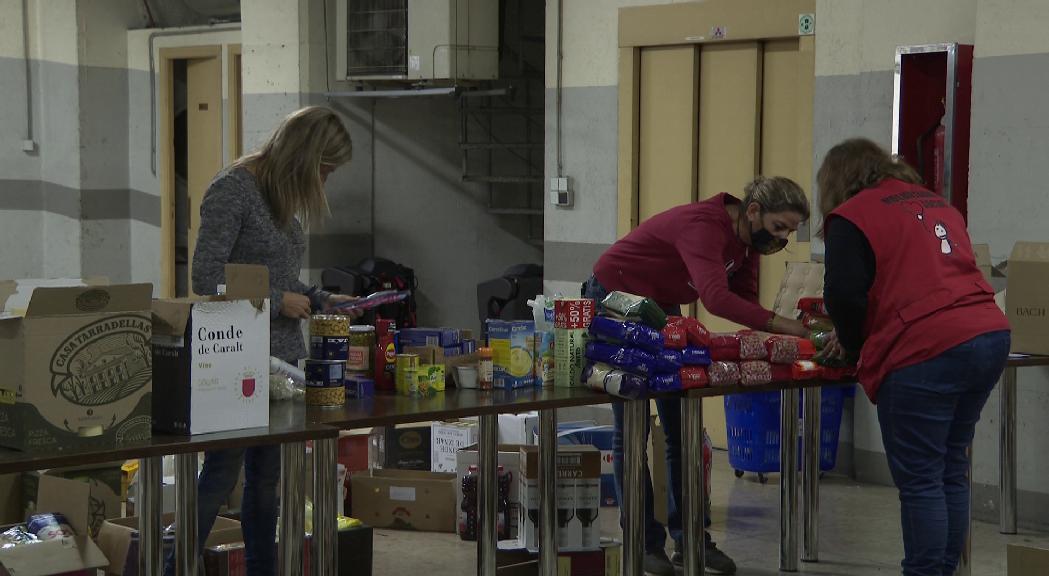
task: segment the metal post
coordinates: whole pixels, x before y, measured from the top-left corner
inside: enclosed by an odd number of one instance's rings
[[[804,391],[804,417],[803,462],[804,466],[803,481],[803,504],[804,526],[802,560],[806,562],[819,562],[819,484],[821,452],[821,388],[809,388]]]
[[[139,552],[139,574],[162,574],[164,561],[163,552],[162,501],[163,497],[162,488],[163,466],[162,457],[158,456],[139,459],[138,489],[136,501],[141,545]]]
[[[479,417],[479,465],[478,498],[479,502],[477,572],[478,576],[496,576],[497,535],[498,529],[497,506],[498,484],[497,472],[498,442],[498,417],[494,414],[487,414]]]
[[[198,454],[194,452],[175,455],[176,521],[176,573],[180,576],[197,576],[198,552],[197,507],[197,484]]]
[[[798,463],[798,423],[799,393],[798,389],[786,389],[781,392],[781,433],[780,437],[781,491],[780,562],[780,571],[793,572],[798,571],[798,506],[797,497]]]
[[[281,444],[281,506],[279,533],[279,575],[284,576],[300,576],[303,571],[304,526],[305,510],[305,444],[301,442]]]
[[[967,468],[967,479],[969,491],[969,509],[966,534],[963,542],[959,564],[955,572],[955,576],[972,576],[972,530],[973,526],[972,503],[972,481],[973,459],[973,446],[971,443],[967,450],[968,463]]]
[[[622,510],[624,516],[623,520],[624,576],[643,576],[644,541],[644,481],[643,477],[644,443],[647,427],[646,417],[647,399],[625,401],[624,406],[624,477]]]
[[[1007,367],[1002,376],[1000,399],[1000,530],[1001,534],[1017,534],[1017,518],[1016,514],[1017,500],[1016,422],[1016,403],[1017,367]]]
[[[557,523],[556,518],[557,504],[556,491],[557,419],[556,409],[540,410],[539,421],[539,439],[540,461],[539,467],[540,533],[540,566],[539,575],[544,576],[557,576]]]
[[[703,451],[703,430],[702,397],[688,394],[681,400],[682,422],[682,449],[683,475],[684,543],[684,576],[702,576],[705,571],[705,549],[704,532],[706,500],[706,472]]]
[[[313,522],[311,572],[312,576],[334,576],[338,573],[337,524],[337,449],[337,440],[333,438],[314,440],[313,445],[314,449]]]

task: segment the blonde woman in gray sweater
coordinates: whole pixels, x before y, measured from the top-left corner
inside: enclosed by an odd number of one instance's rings
[[[196,294],[213,295],[224,281],[224,265],[230,263],[265,265],[269,268],[271,322],[270,339],[271,355],[292,363],[307,356],[299,321],[309,318],[313,309],[326,309],[349,297],[309,289],[299,279],[305,245],[303,224],[315,223],[329,211],[323,187],[328,175],[351,159],[351,139],[344,125],[332,110],[322,107],[306,107],[288,115],[259,149],[241,158],[217,175],[210,185],[201,203],[199,236],[193,258],[193,287]],[[256,576],[275,574],[275,538],[280,457],[278,445],[207,452],[198,483],[198,537],[201,548],[208,536],[220,506],[234,489],[242,463],[245,471],[242,517],[247,573]],[[168,556],[165,575],[174,574],[174,557]]]

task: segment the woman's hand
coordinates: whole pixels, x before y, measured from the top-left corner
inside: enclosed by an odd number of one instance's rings
[[[325,304],[325,311],[333,311],[341,304],[359,299],[359,297],[339,294],[332,294]],[[363,315],[363,311],[350,309],[351,310],[340,310],[340,313],[350,316],[355,319],[359,318]]]
[[[307,296],[293,292],[283,292],[280,314],[288,318],[297,319],[309,319],[311,315],[311,302]]]
[[[777,334],[782,334],[794,336],[802,338],[808,338],[810,331],[804,325],[802,321],[788,318],[781,316],[775,315],[769,325],[770,331]]]
[[[825,359],[846,361],[847,353],[841,345],[835,332],[832,332],[828,339],[826,344],[822,351],[817,355],[816,359]]]

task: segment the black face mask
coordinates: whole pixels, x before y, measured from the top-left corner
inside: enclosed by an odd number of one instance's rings
[[[788,239],[776,237],[763,226],[756,231],[752,230],[750,237],[750,246],[761,255],[769,255],[774,254],[784,249],[788,243]]]

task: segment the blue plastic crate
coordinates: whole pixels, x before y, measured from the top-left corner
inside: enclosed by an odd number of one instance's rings
[[[725,395],[725,405],[729,459],[730,465],[738,472],[768,473],[780,471],[780,392]],[[824,472],[835,467],[844,400],[846,389],[840,386],[822,387],[820,446],[820,467]],[[799,465],[802,452],[799,439]],[[802,390],[802,395],[813,390]]]

